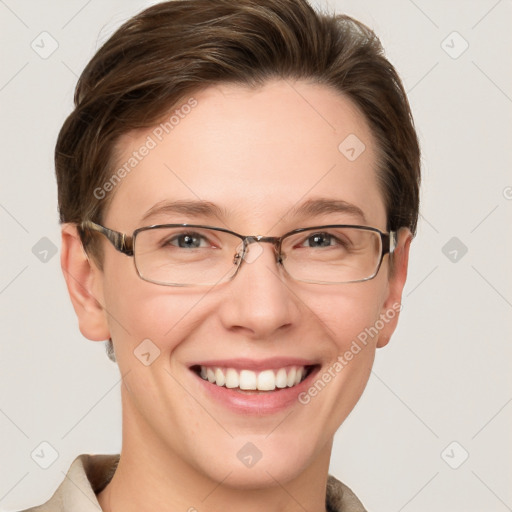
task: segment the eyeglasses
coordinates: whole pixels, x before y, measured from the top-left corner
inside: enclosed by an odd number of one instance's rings
[[[191,224],[176,224],[154,225],[136,229],[131,236],[110,229],[90,221],[83,221],[79,227],[84,231],[89,230],[103,234],[117,250],[128,256],[133,256],[137,274],[145,281],[166,286],[210,286],[231,280],[237,273],[243,260],[251,264],[263,251],[261,243],[273,243],[277,262],[292,279],[306,283],[323,284],[340,284],[366,281],[375,277],[379,271],[384,255],[393,252],[396,241],[396,232],[384,233],[373,227],[354,225],[327,225],[296,229],[280,237],[246,236],[222,228]]]

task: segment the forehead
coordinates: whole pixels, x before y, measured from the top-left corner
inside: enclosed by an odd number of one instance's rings
[[[122,178],[112,192],[113,196],[106,218],[113,226],[129,230],[140,226],[142,219],[155,204],[167,201],[185,200],[204,201],[218,205],[224,214],[235,218],[229,227],[261,232],[278,223],[294,222],[292,217],[301,203],[318,198],[344,201],[363,210],[367,223],[385,229],[385,211],[376,176],[377,159],[374,139],[364,117],[352,102],[327,86],[296,81],[275,80],[255,89],[236,85],[224,84],[210,87],[185,99],[163,118],[161,123],[149,129],[126,134],[118,142],[115,169],[126,168]]]

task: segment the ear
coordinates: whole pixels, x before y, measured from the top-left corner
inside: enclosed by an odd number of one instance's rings
[[[389,269],[388,286],[388,294],[382,308],[380,318],[385,325],[380,332],[377,344],[378,348],[384,347],[389,341],[396,328],[401,308],[401,299],[407,276],[410,244],[412,240],[412,232],[407,228],[401,228],[398,233],[398,238],[396,246],[392,256],[393,260]]]
[[[109,339],[110,335],[106,316],[103,306],[103,272],[87,257],[75,224],[63,224],[62,231],[61,266],[72,303],[78,319],[80,332],[87,338],[94,341],[103,341]]]

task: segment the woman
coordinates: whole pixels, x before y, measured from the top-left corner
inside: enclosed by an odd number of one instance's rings
[[[73,462],[67,477],[47,503],[29,510],[102,510],[106,512],[154,510],[363,511],[364,507],[351,490],[328,473],[333,437],[362,394],[369,377],[376,349],[387,344],[396,326],[407,270],[409,247],[416,228],[419,198],[419,148],[407,100],[397,73],[383,55],[378,39],[367,27],[345,16],[319,15],[303,0],[187,0],[158,3],[125,23],[96,54],[81,75],[75,95],[76,108],[63,125],[55,150],[62,232],[62,268],[83,336],[95,341],[109,340],[109,356],[118,363],[122,379],[123,437],[121,455],[82,455]]]

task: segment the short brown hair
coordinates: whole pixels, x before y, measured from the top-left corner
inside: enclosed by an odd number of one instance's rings
[[[316,13],[306,0],[177,0],[161,3],[147,9],[124,23],[98,51],[82,73],[75,91],[75,109],[66,120],[59,134],[55,155],[60,221],[79,223],[87,218],[100,223],[111,195],[100,201],[93,193],[112,176],[116,145],[121,135],[135,129],[153,127],[172,108],[185,98],[200,90],[215,84],[230,83],[256,87],[272,78],[303,79],[332,87],[353,102],[365,116],[376,140],[380,156],[378,178],[386,206],[388,229],[393,231],[405,225],[415,233],[419,208],[420,150],[406,94],[397,72],[386,58],[377,36],[365,25],[347,16]]]

